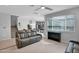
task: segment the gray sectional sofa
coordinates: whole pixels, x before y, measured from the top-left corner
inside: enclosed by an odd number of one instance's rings
[[[17,32],[16,33],[16,42],[17,48],[21,48],[34,43],[38,42],[42,39],[42,35],[41,34],[37,34],[37,32],[36,31],[32,31],[32,29],[29,33],[29,31],[22,30]]]

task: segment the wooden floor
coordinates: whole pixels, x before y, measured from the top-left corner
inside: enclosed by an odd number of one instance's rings
[[[5,50],[13,47],[16,46],[15,39],[16,38],[11,38],[13,39],[9,39],[0,41],[0,50]],[[15,48],[14,47],[14,49],[15,49]]]
[[[43,45],[42,47],[43,49],[45,44],[46,47],[48,47],[48,50],[51,49],[53,50],[50,52],[55,53],[55,52],[58,53],[56,52],[60,53],[64,53],[65,48],[66,50],[67,44],[63,43],[61,43],[51,40],[42,39],[39,44],[36,44],[36,49],[37,49],[39,48],[37,47],[42,48],[40,47],[38,46]],[[0,51],[9,51],[18,50],[15,43],[15,39],[11,39],[9,40],[1,41],[0,44]],[[28,50],[30,50],[35,47],[35,45],[30,46],[32,45],[26,47],[28,48],[26,49],[29,53],[30,51]],[[33,51],[31,52],[35,52],[37,51]],[[44,49],[43,51],[45,51]],[[50,48],[49,49],[49,47],[50,47]],[[31,48],[31,49],[30,49],[30,48]]]

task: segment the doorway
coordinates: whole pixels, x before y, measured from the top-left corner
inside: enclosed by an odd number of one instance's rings
[[[11,15],[11,38],[15,38],[16,36],[15,35],[17,31],[17,16]]]

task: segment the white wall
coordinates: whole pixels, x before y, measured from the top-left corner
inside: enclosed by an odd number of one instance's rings
[[[11,22],[10,15],[9,14],[1,13],[0,14],[0,40],[1,40],[5,39],[3,40],[11,38]]]
[[[67,43],[70,41],[68,40],[75,40],[79,41],[79,7],[75,8],[71,8],[73,9],[64,10],[59,12],[52,13],[45,16],[46,21],[49,19],[47,18],[53,17],[65,15],[75,15],[76,19],[75,18],[76,21],[75,26],[76,24],[75,28],[75,32],[62,32],[61,35],[61,41]],[[46,35],[47,36],[48,36],[47,32]],[[46,28],[47,29],[47,26],[46,24]],[[46,32],[48,31],[46,30]]]
[[[27,29],[27,23],[28,25],[31,20],[32,22],[31,24],[33,29],[34,27],[35,29],[36,25],[35,27],[36,21],[44,21],[44,17],[42,16],[32,15],[28,15],[30,16],[19,16],[18,18],[17,25],[19,30],[26,29]],[[20,27],[18,23],[19,23],[19,21],[21,25]]]

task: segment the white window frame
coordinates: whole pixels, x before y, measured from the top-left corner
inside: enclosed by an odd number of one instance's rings
[[[66,23],[64,25],[65,27],[63,31],[60,30],[58,31],[55,30],[55,31],[53,29],[53,27],[52,27],[52,29],[50,30],[49,29],[48,27],[48,31],[49,31],[59,32],[75,32],[75,23],[76,19],[74,15],[65,15],[64,23]],[[68,31],[66,25],[67,27],[67,19],[66,21],[67,17],[68,16],[74,16],[74,26],[72,27],[74,27],[73,31]],[[52,19],[53,17],[49,19],[48,20],[48,21]],[[58,15],[57,17],[59,17]],[[52,23],[52,26],[53,26],[53,25]],[[64,17],[64,16],[63,15],[63,17]]]

